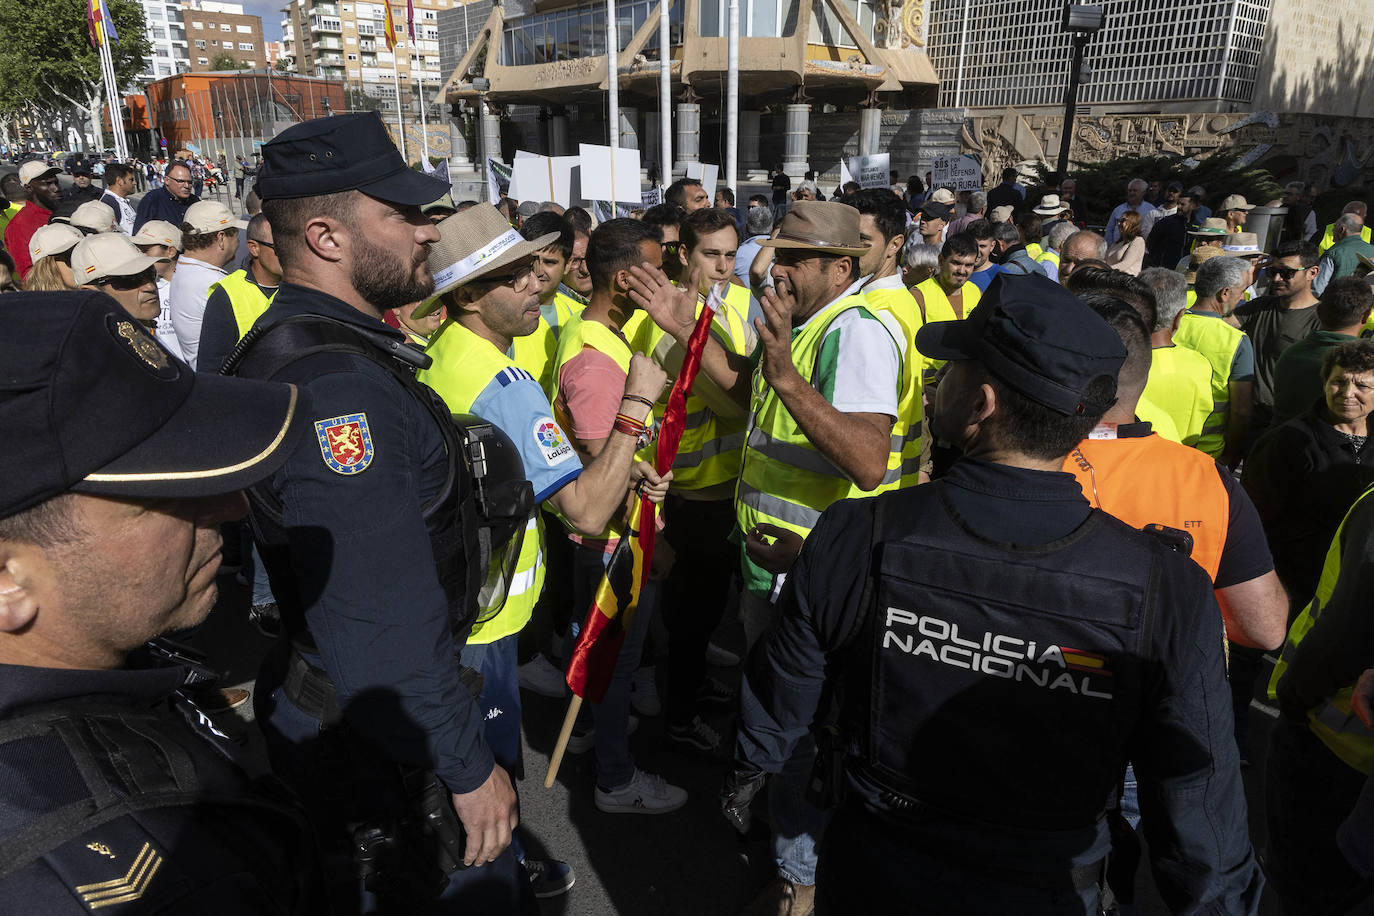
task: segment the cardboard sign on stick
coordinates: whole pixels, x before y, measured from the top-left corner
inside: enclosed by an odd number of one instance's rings
[[[958,156],[938,156],[932,162],[932,182],[936,188],[944,187],[954,191],[968,191],[981,190],[983,186],[983,178],[980,163],[975,159],[966,155]]]
[[[512,171],[510,195],[518,200],[553,201],[567,208],[573,205],[574,175],[579,165],[579,157],[546,157],[538,155],[517,156]]]
[[[581,198],[588,201],[604,200],[641,205],[639,150],[584,144],[579,144],[579,156],[581,168]]]
[[[873,188],[886,188],[890,186],[890,153],[880,153],[875,155],[865,156],[856,156],[849,158],[848,169],[852,176],[864,189]]]
[[[700,181],[709,198],[714,202],[720,166],[698,162],[688,162],[686,169],[686,177],[696,179]]]

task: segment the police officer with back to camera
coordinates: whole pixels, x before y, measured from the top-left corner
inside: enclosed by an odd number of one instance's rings
[[[739,828],[747,825],[747,804],[768,773],[777,772],[831,690],[837,691],[839,722],[828,784],[838,801],[819,853],[816,912],[1094,914],[1109,840],[1107,817],[1128,759],[1135,763],[1145,830],[1161,895],[1174,912],[1254,913],[1263,883],[1251,849],[1224,668],[1221,622],[1206,575],[1189,560],[1181,532],[1156,539],[1091,508],[1061,462],[1115,400],[1115,376],[1126,354],[1116,332],[1077,298],[1044,277],[996,277],[977,311],[962,321],[927,324],[916,337],[921,353],[951,362],[932,415],[935,434],[962,447],[964,455],[944,478],[925,486],[832,505],[805,543],[782,592],[780,624],[753,658],[745,687],[736,765],[724,793],[725,812]]]
[[[251,522],[282,613],[284,636],[262,665],[255,697],[273,768],[300,794],[312,817],[337,911],[505,913],[534,908],[528,885],[507,848],[518,816],[512,782],[485,745],[475,697],[481,682],[457,664],[490,555],[478,548],[499,537],[480,525],[481,466],[468,467],[460,432],[436,396],[413,377],[429,360],[381,320],[384,312],[427,298],[435,285],[427,264],[428,247],[440,236],[420,207],[447,192],[447,184],[407,168],[375,113],[315,119],[290,128],[266,144],[258,186],[284,275],[273,303],[225,363],[227,373],[294,382],[311,392],[313,434],[272,478],[250,492]]]
[[[241,489],[278,469],[308,432],[306,395],[289,385],[199,376],[157,344],[142,324],[102,292],[12,293],[0,313],[0,422],[10,440],[0,455],[0,820],[0,911],[27,914],[125,913],[276,914],[316,912],[313,842],[303,814],[283,789],[253,784],[234,762],[236,750],[196,707],[184,688],[213,674],[181,663],[161,634],[198,625],[214,607],[220,555],[219,524],[245,514]]]

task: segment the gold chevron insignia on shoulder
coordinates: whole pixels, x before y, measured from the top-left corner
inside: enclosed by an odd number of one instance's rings
[[[90,910],[140,899],[147,890],[163,861],[163,856],[145,842],[141,850],[125,876],[102,882],[75,887],[75,891]]]

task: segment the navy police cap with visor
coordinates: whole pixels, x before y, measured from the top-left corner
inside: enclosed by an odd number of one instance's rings
[[[263,200],[310,197],[354,190],[393,204],[419,206],[435,201],[451,191],[448,183],[410,168],[398,151],[377,111],[314,119],[287,128],[262,147],[263,163],[257,182],[257,192]]]
[[[7,443],[0,451],[0,518],[6,518],[68,491],[135,499],[196,498],[234,492],[268,477],[290,456],[308,424],[307,394],[291,385],[199,374],[166,351],[143,325],[103,292],[80,290],[68,292],[26,292],[6,294],[0,313],[0,425]]]
[[[976,360],[1000,381],[1027,398],[1066,416],[1106,412],[1115,402],[1115,380],[1127,353],[1118,333],[1082,301],[1058,284],[1040,275],[1022,276],[999,273],[992,281],[976,308],[966,319],[931,323],[922,327],[915,338],[918,350],[929,358],[947,360]],[[1086,391],[1092,380],[1105,375],[1113,379],[1112,396],[1105,402],[1091,402]]]

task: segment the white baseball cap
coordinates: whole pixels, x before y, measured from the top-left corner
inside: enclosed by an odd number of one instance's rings
[[[182,247],[182,233],[180,229],[169,222],[162,220],[149,220],[142,225],[132,238],[135,245],[163,245],[172,247],[180,251]]]
[[[84,238],[83,234],[77,229],[69,225],[58,223],[51,223],[38,228],[31,237],[28,246],[31,261],[36,262],[42,257],[57,255],[71,250]]]
[[[236,218],[232,211],[222,202],[211,200],[203,200],[191,205],[187,210],[183,222],[190,225],[196,234],[208,234],[233,228],[246,229],[248,222]]]
[[[98,233],[115,231],[115,212],[109,205],[97,200],[91,200],[83,203],[72,213],[68,221],[70,225],[82,230],[89,230]]]
[[[71,260],[74,279],[79,284],[94,283],[111,276],[130,276],[139,274],[154,264],[169,260],[165,258],[156,258],[143,254],[128,237],[116,232],[109,232],[86,237],[74,248]]]
[[[34,180],[60,174],[60,169],[50,166],[40,160],[32,160],[21,164],[19,171],[19,177],[22,184],[27,185]]]

